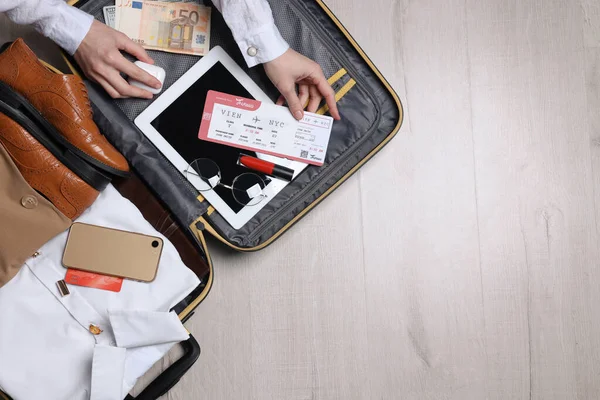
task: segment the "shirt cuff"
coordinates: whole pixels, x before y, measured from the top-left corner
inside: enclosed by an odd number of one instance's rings
[[[276,26],[273,23],[265,26],[260,30],[244,37],[236,39],[238,45],[249,68],[256,66],[258,64],[269,62],[281,56],[289,47],[288,43],[284,40]]]
[[[74,7],[70,6],[61,1],[54,20],[50,25],[43,33],[65,50],[71,55],[73,55],[89,31],[94,19],[92,16]]]

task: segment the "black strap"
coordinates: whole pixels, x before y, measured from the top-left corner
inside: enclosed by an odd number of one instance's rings
[[[0,53],[4,52],[13,42],[7,42],[3,44],[0,48]]]

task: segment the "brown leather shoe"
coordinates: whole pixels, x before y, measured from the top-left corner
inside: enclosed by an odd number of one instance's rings
[[[67,168],[59,161],[39,142],[18,124],[0,112],[0,145],[4,147],[28,184],[48,199],[60,211],[67,217],[74,220],[95,201],[99,193]]]
[[[73,145],[78,155],[99,169],[118,176],[127,176],[129,168],[126,160],[106,139],[99,131],[93,120],[91,107],[83,81],[76,75],[59,74],[51,71],[44,66],[22,39],[18,39],[0,54],[0,80],[24,97],[28,103],[22,107],[33,107]]]

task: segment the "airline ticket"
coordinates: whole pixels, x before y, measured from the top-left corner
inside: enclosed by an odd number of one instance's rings
[[[292,116],[288,108],[214,91],[209,91],[206,100],[199,133],[199,139],[218,143],[234,147],[285,158],[320,166],[324,163],[333,123],[333,117],[305,112],[302,120],[298,121]]]

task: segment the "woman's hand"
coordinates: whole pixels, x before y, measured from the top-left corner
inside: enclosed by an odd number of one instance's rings
[[[153,94],[145,90],[129,85],[119,73],[123,73],[134,79],[147,85],[158,89],[162,86],[158,80],[125,58],[120,51],[120,49],[134,56],[139,60],[151,64],[155,63],[140,45],[134,42],[125,35],[95,20],[89,31],[75,53],[74,57],[83,70],[87,77],[99,83],[108,93],[113,98],[137,97],[151,99]]]
[[[277,88],[283,96],[277,101],[277,105],[282,105],[285,99],[292,114],[298,120],[302,119],[304,106],[308,102],[307,112],[315,112],[324,97],[329,108],[330,113],[336,120],[340,120],[340,116],[337,108],[334,91],[328,83],[319,65],[313,61],[289,48],[283,55],[271,61],[264,64],[265,71],[272,82]],[[298,94],[296,91],[296,85],[298,85]]]

